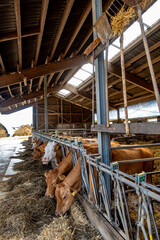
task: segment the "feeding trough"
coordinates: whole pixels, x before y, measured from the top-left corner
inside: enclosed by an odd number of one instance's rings
[[[111,26],[110,26],[106,13],[102,13],[102,14],[97,20],[93,26],[93,27],[97,33],[103,45],[104,44],[105,44],[107,39],[111,38],[112,34]]]

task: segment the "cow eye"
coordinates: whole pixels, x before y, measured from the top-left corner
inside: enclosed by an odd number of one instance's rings
[[[66,196],[65,197],[64,195],[63,200],[65,200]]]

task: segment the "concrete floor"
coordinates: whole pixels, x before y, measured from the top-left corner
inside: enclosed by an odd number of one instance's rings
[[[20,144],[24,141],[24,138],[16,137],[9,137],[7,138],[1,138],[0,141],[0,182],[1,180],[5,180],[8,179],[3,176],[8,175],[12,175],[16,173],[17,172],[13,171],[13,167],[14,163],[21,161],[20,159],[16,158],[11,158],[13,155],[14,157],[16,156],[18,152],[23,151],[24,147]]]

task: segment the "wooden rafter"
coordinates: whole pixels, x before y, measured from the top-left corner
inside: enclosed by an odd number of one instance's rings
[[[68,0],[66,6],[64,10],[64,14],[63,15],[60,22],[58,31],[57,32],[56,37],[52,46],[51,52],[49,58],[50,56],[50,60],[51,60],[54,54],[56,49],[61,36],[64,29],[65,25],[67,21],[71,10],[74,2],[76,0]]]
[[[21,32],[21,19],[20,4],[20,0],[14,0],[14,4],[15,12],[16,19],[17,33],[17,43],[18,51],[19,67],[21,71],[22,68],[22,47]]]
[[[0,54],[0,60],[1,70],[2,74],[6,73],[5,67],[2,59],[2,56]]]
[[[14,98],[14,96],[11,91],[10,86],[8,86],[8,90],[11,97],[12,98]]]
[[[136,74],[142,71],[146,68],[148,68],[148,62],[145,63],[140,66],[136,68],[132,71],[131,72],[131,73]],[[152,64],[154,64],[160,61],[160,56],[157,57],[153,59],[152,60]]]
[[[0,37],[0,42],[10,41],[12,40],[16,40],[18,37],[17,32],[13,32],[5,34]],[[27,37],[38,35],[40,32],[40,30],[36,28],[37,29],[34,29],[27,31],[22,35],[21,36],[22,38]]]
[[[70,39],[68,44],[67,45],[63,54],[63,58],[65,57],[69,50],[71,46],[78,34],[85,21],[91,10],[92,6],[92,2],[93,1],[89,0],[86,7],[81,16],[78,22],[72,35]],[[57,83],[58,81],[62,75],[64,71],[61,71],[59,75],[57,76],[56,81]]]
[[[38,59],[41,45],[43,33],[44,32],[44,28],[46,19],[47,13],[48,8],[49,0],[42,0],[41,13],[40,28],[40,34],[38,36],[37,40],[37,44],[35,56],[35,64],[37,64]]]
[[[72,67],[77,67],[82,65],[88,62],[89,60],[90,59],[86,56],[78,56],[69,59],[65,59],[60,61],[42,65],[27,69],[21,71],[21,72],[28,80],[42,76],[52,73],[58,72],[62,70],[66,70],[71,68]],[[18,72],[16,73],[8,74],[4,74],[0,76],[0,88],[9,85],[13,85],[22,81],[23,81],[22,77]]]

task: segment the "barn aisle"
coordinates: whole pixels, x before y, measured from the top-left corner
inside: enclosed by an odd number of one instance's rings
[[[24,148],[21,144],[24,140],[24,138],[20,137],[9,137],[7,138],[1,138],[0,141],[0,181],[3,180],[4,176],[7,175],[11,175],[15,173],[12,169],[14,163],[21,161],[21,160],[15,158],[13,159],[10,157],[14,156],[14,158],[19,151],[23,151],[23,147]]]

